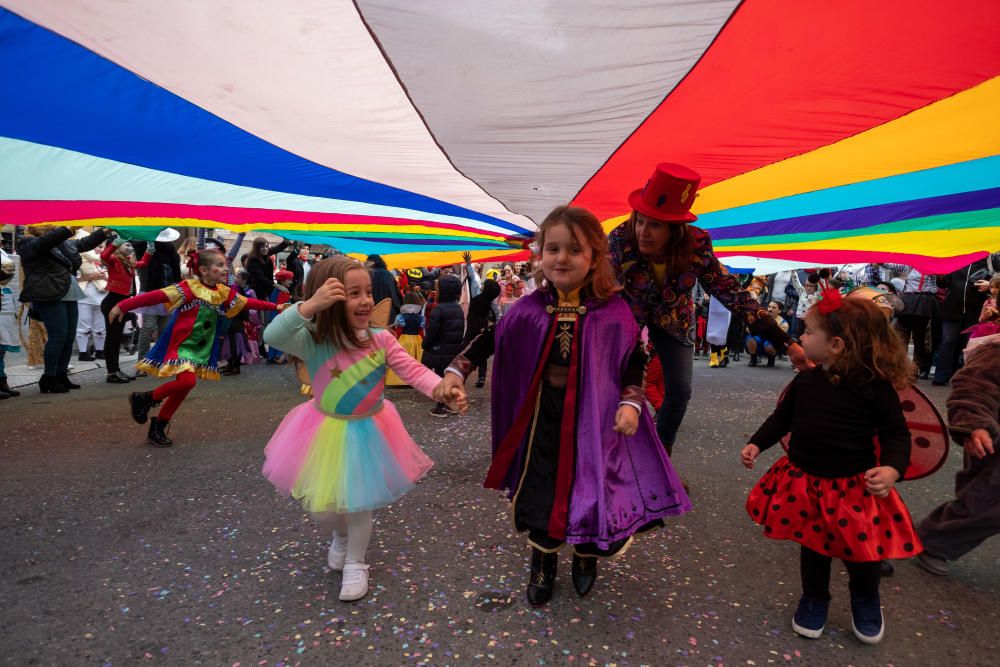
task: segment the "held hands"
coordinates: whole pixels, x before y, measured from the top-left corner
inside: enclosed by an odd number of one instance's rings
[[[620,405],[616,413],[614,431],[630,436],[634,435],[637,431],[639,419],[639,412],[634,406],[628,405]]]
[[[742,463],[746,468],[751,469],[754,467],[755,459],[760,455],[760,450],[758,446],[752,443],[750,443],[741,448],[740,457]]]
[[[432,392],[432,399],[440,403],[446,403],[453,410],[464,416],[467,412],[468,406],[463,380],[453,373],[445,373],[445,376]]]
[[[786,352],[790,361],[797,370],[802,371],[807,370],[814,367],[816,365],[807,358],[803,348],[797,343],[792,343],[787,347]]]
[[[989,432],[984,429],[975,429],[965,441],[964,446],[965,452],[970,456],[979,459],[984,458],[987,454],[992,455],[996,452],[991,438]]]
[[[346,292],[342,283],[335,278],[328,278],[316,291],[309,299],[299,305],[299,312],[304,318],[309,319],[319,312],[327,309],[337,302],[346,300]]]
[[[871,495],[881,498],[887,497],[900,476],[899,472],[894,468],[889,466],[881,466],[870,469],[865,472],[866,489]]]

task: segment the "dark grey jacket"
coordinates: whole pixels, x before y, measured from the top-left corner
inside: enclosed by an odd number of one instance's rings
[[[77,272],[83,263],[79,253],[94,249],[107,239],[107,233],[103,230],[99,230],[79,240],[72,239],[73,231],[67,227],[58,227],[40,237],[26,236],[18,240],[17,247],[24,271],[24,283],[19,297],[21,302],[51,302],[60,301],[69,291]]]

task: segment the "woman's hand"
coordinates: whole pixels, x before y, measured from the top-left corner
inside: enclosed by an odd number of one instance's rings
[[[794,367],[800,371],[808,370],[816,365],[807,358],[802,346],[797,343],[792,343],[786,348],[786,353]]]
[[[970,456],[978,459],[982,459],[988,454],[993,455],[995,452],[992,439],[988,431],[984,429],[975,429],[965,441],[964,446],[965,452]]]
[[[752,469],[756,460],[760,453],[759,447],[753,443],[749,443],[742,448],[740,454],[741,461],[744,466],[749,469]]]
[[[635,434],[638,428],[639,416],[639,411],[632,405],[623,404],[619,406],[616,413],[614,430],[627,436],[631,436]]]
[[[989,287],[989,281],[985,280],[977,280],[974,284],[978,291],[983,292],[987,291]]]
[[[887,497],[900,476],[899,472],[894,468],[890,466],[880,466],[871,469],[865,472],[866,489],[871,495],[882,498]]]
[[[116,322],[124,318],[124,312],[116,304],[109,313],[108,316],[109,322]]]
[[[299,312],[304,318],[309,319],[319,312],[327,309],[337,302],[346,300],[346,292],[342,283],[335,278],[328,278],[316,291],[309,299],[299,305]]]
[[[462,255],[463,260],[467,263],[471,263],[472,259],[472,257],[471,252],[467,251],[466,251],[462,253]]]

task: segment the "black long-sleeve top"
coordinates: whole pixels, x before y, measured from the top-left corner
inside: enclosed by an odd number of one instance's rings
[[[824,370],[818,367],[798,373],[778,406],[749,441],[763,451],[776,443],[787,433],[791,433],[788,456],[794,464],[809,474],[826,478],[846,477],[862,473],[876,465],[891,466],[903,475],[909,463],[911,440],[897,393],[889,382],[882,380],[856,381],[846,379],[834,385]],[[877,458],[872,437],[879,436],[880,453]]]

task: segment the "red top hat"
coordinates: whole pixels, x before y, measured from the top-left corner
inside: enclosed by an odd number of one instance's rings
[[[648,217],[659,220],[678,222],[688,222],[696,220],[697,216],[690,212],[700,181],[700,175],[691,169],[678,164],[659,163],[644,188],[631,192],[628,199],[630,206],[636,211]]]

